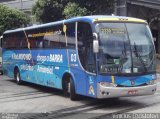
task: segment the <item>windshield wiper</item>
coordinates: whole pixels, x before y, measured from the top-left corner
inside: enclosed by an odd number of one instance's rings
[[[137,50],[136,43],[134,41],[134,46],[135,52],[134,52],[136,56],[137,57],[138,57],[141,63],[142,64],[145,71],[146,72],[147,72],[147,68],[141,56],[141,54],[140,56]]]

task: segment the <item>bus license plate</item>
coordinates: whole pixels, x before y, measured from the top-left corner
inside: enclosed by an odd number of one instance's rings
[[[137,95],[138,91],[139,90],[129,90],[128,93],[128,95]]]

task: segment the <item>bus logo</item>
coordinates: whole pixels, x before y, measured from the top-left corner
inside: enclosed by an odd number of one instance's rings
[[[95,95],[93,86],[91,85],[90,84],[89,91],[90,96],[91,95]]]
[[[131,85],[135,85],[135,81],[132,80],[131,83]]]

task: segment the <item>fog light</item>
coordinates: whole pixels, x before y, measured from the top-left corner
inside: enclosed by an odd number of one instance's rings
[[[110,93],[108,92],[105,93],[108,95],[110,95]]]
[[[101,92],[102,95],[105,95],[105,92]]]
[[[156,92],[156,89],[153,89],[152,92]]]

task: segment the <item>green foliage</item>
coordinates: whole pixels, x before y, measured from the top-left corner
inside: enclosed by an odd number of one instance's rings
[[[69,18],[77,16],[82,16],[87,15],[88,12],[86,8],[81,8],[81,6],[80,8],[78,4],[69,2],[65,8],[64,7],[64,12],[65,18]]]
[[[3,5],[0,5],[0,35],[2,35],[2,33],[6,30],[18,28],[22,26],[26,26],[30,21],[29,17],[24,13],[15,9],[12,9],[7,7]]]
[[[34,5],[32,10],[36,17],[38,21],[42,22],[43,23],[55,21],[76,16],[89,15],[104,15],[113,13],[114,9],[114,1],[116,0],[37,0],[36,4]]]
[[[82,6],[86,8],[90,13],[90,14],[95,15],[102,15],[102,14],[104,15],[113,13],[114,9],[114,6],[115,0],[76,0],[77,3],[82,7]]]
[[[32,10],[36,17],[38,21],[45,23],[53,21],[59,20],[63,18],[62,11],[63,13],[63,4],[65,4],[64,0],[62,3],[60,0],[38,0],[35,5]]]

